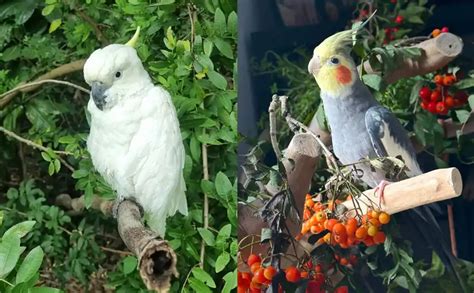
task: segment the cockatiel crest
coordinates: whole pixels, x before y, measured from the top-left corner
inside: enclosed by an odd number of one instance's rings
[[[358,74],[356,65],[350,55],[353,43],[358,32],[372,17],[376,13],[374,12],[366,21],[349,30],[339,32],[327,38],[313,50],[313,56],[308,65],[308,70],[315,78],[321,89],[334,95],[339,96],[349,89],[353,84]]]
[[[178,212],[187,215],[186,189],[183,174],[185,155],[177,115],[169,93],[160,86],[155,86],[142,64],[134,47],[138,38],[139,28],[133,38],[126,44],[112,44],[93,52],[86,62],[84,68],[84,78],[91,87],[91,95],[87,109],[91,115],[90,132],[87,142],[87,146],[94,166],[112,188],[116,191],[119,202],[124,199],[133,199],[143,207],[148,226],[162,237],[165,233],[166,218]]]

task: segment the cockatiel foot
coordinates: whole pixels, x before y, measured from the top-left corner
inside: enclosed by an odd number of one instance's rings
[[[144,210],[142,206],[138,203],[134,197],[127,198],[121,197],[117,197],[117,198],[114,203],[112,209],[112,214],[115,219],[117,219],[118,215],[118,212],[120,204],[126,200],[132,201],[133,202],[138,206],[141,218],[143,218],[144,214]]]
[[[380,185],[376,186],[374,190],[377,195],[379,199],[379,207],[381,206],[382,202],[385,203],[384,194],[384,190],[386,186],[390,184],[390,182],[383,180],[378,184]]]

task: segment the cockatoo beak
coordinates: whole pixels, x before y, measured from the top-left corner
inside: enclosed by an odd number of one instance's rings
[[[314,76],[316,76],[321,68],[320,59],[318,55],[313,55],[313,56],[308,65],[308,72]]]
[[[106,98],[105,91],[109,88],[100,82],[92,82],[91,87],[91,93],[93,100],[95,104],[99,110],[103,110],[104,107],[106,103],[105,98]]]

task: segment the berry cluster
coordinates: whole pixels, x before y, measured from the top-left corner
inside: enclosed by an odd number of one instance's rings
[[[433,90],[428,86],[422,87],[419,92],[419,96],[421,100],[420,104],[422,108],[434,114],[446,115],[450,109],[464,105],[468,99],[468,94],[463,91],[458,91],[453,94],[450,91],[450,87],[458,81],[455,75],[451,74],[436,74],[433,80],[436,86]]]
[[[259,293],[266,289],[271,284],[273,277],[277,274],[277,270],[270,265],[265,267],[262,266],[262,260],[260,256],[252,254],[248,258],[246,263],[250,268],[250,272],[238,272],[238,293],[245,293],[249,292],[254,293]],[[323,271],[321,264],[314,264],[310,259],[299,268],[292,266],[287,267],[284,271],[286,281],[292,283],[296,283],[303,279],[308,280],[306,291],[306,293],[321,293],[326,292],[323,288],[326,281],[326,276]],[[342,293],[348,293],[348,286],[340,286],[333,292]],[[355,255],[348,260],[346,265],[353,264],[354,266],[357,259]],[[342,264],[346,258],[339,257],[338,261]],[[279,292],[283,292],[281,285],[279,288]]]
[[[438,36],[442,33],[446,33],[449,32],[449,28],[448,27],[444,27],[440,29],[434,29],[431,34],[432,37],[434,38]]]
[[[384,212],[380,212],[373,210],[369,210],[366,214],[361,216],[360,221],[353,217],[348,218],[344,221],[334,218],[328,217],[333,209],[329,206],[325,205],[320,202],[315,202],[309,194],[306,197],[303,219],[303,223],[300,237],[309,232],[313,234],[318,234],[325,231],[329,232],[317,241],[320,243],[326,243],[334,246],[338,245],[342,248],[348,248],[363,243],[367,246],[370,246],[383,243],[385,240],[385,234],[381,230],[381,226],[390,222],[390,215]]]

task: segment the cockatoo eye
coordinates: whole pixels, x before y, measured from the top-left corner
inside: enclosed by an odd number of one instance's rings
[[[330,63],[336,65],[334,64],[339,64],[339,59],[336,57],[331,57],[330,59]]]
[[[115,73],[115,77],[118,78],[122,77],[121,76],[121,72],[119,71]]]

